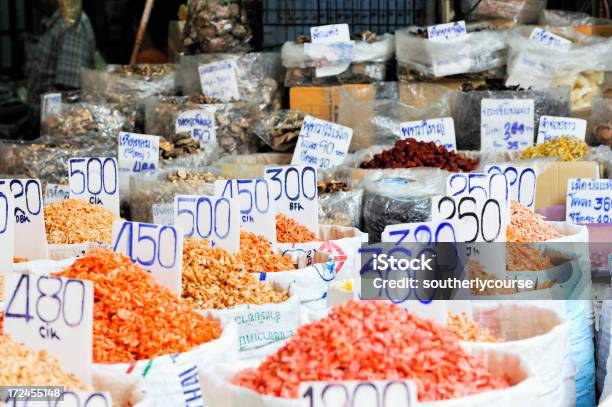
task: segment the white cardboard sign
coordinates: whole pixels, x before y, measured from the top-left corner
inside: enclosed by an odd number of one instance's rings
[[[267,167],[265,170],[265,177],[268,181],[275,204],[277,213],[281,213],[295,220],[306,227],[318,236],[319,232],[318,211],[317,169],[311,166],[292,166]]]
[[[441,118],[426,119],[401,123],[401,137],[405,139],[410,138],[414,138],[419,141],[432,142],[443,146],[448,150],[456,150],[456,141],[454,123],[453,119],[450,117],[445,117]]]
[[[172,226],[123,221],[114,221],[112,227],[112,243],[114,251],[125,254],[135,263],[150,273],[159,284],[168,288],[180,296],[181,290],[183,243],[183,232]]]
[[[117,159],[110,157],[93,157],[89,158],[73,158],[69,160],[69,175],[70,199],[77,199],[94,204],[102,206],[107,210],[118,216],[120,215],[119,199],[118,176],[118,170]]]
[[[241,227],[246,231],[260,235],[265,236],[273,246],[276,244],[276,223],[275,216],[276,212],[275,205],[269,185],[268,181],[262,178],[256,179],[218,180],[214,182],[214,195],[224,197],[231,199],[235,198],[239,201]]]
[[[516,200],[533,211],[535,208],[535,203],[537,179],[537,172],[535,168],[531,167],[517,167],[510,165],[488,165],[484,167],[487,174],[503,174],[507,179],[509,191],[509,199]]]
[[[467,35],[466,25],[464,19],[459,21],[435,25],[427,27],[428,40],[433,41],[446,41],[450,40]]]
[[[566,220],[578,224],[607,224],[612,223],[612,179],[575,179],[568,179],[566,206]]]
[[[310,116],[306,116],[304,120],[292,159],[292,165],[310,165],[325,169],[337,166],[342,164],[346,157],[352,136],[353,132],[351,128],[329,122]]]
[[[485,99],[481,100],[481,150],[498,150],[519,151],[533,145],[534,127],[534,99]]]
[[[185,237],[192,236],[199,239],[209,239],[213,246],[218,245],[232,253],[239,252],[240,234],[240,213],[238,204],[235,200],[222,197],[214,197],[202,195],[176,195],[174,207],[175,217],[174,225],[182,229]]]
[[[300,407],[319,407],[342,406],[361,407],[382,406],[405,407],[417,407],[417,390],[415,384],[409,381],[343,381],[321,382],[302,382],[299,387],[300,401]]]
[[[233,100],[240,100],[240,94],[236,71],[236,62],[231,59],[200,65],[198,68],[199,75],[203,94],[209,97],[219,99],[224,102],[229,102]]]
[[[571,41],[536,26],[531,33],[529,39],[531,40],[550,47],[560,49],[566,49],[570,44],[571,46]]]
[[[541,144],[547,141],[561,137],[568,136],[583,140],[585,139],[587,122],[583,119],[566,117],[546,116],[541,116],[540,118],[537,137],[537,144]]]
[[[314,60],[318,61],[315,71],[316,77],[324,77],[336,75],[345,71],[349,66],[352,59],[352,53],[355,44],[350,39],[349,24],[334,24],[332,25],[318,26],[310,28],[312,43],[304,45],[304,50],[308,56]]]
[[[152,204],[152,216],[154,224],[163,225],[174,225],[174,203],[170,204]]]
[[[69,186],[65,185],[47,183],[45,188],[45,192],[44,203],[47,204],[57,202],[64,200],[69,199],[69,190],[70,192]]]
[[[196,110],[189,110],[180,113],[175,122],[175,133],[189,133],[193,139],[199,140],[201,144],[205,146],[213,146],[217,144],[216,136],[214,111],[210,110],[198,109]]]
[[[75,375],[85,383],[91,384],[93,342],[93,285],[90,281],[13,272],[5,276],[4,291],[4,334],[9,335],[16,341],[36,350],[45,350],[58,359],[65,370]]]
[[[159,136],[148,135],[124,132],[121,132],[118,137],[118,150],[119,172],[123,175],[130,175],[145,171],[155,171],[159,165]]]
[[[61,93],[47,93],[42,96],[41,116],[41,120],[49,116],[57,116],[61,114],[62,110],[62,97]]]
[[[44,212],[40,180],[34,179],[5,179],[0,181],[0,186],[5,185],[9,188],[14,200],[14,211],[13,215],[15,224],[14,229],[14,256],[36,260],[48,258],[48,252],[44,219]]]
[[[34,400],[27,399],[14,399],[8,398],[4,400],[9,407],[47,407],[51,406],[56,407],[112,407],[113,405],[110,393],[106,392],[99,392],[95,391],[91,392],[79,391],[72,391],[66,390],[62,392],[58,389],[60,394],[58,398],[54,396],[43,401],[38,399]],[[54,389],[49,389],[52,393]]]
[[[0,186],[0,263],[2,266],[0,269],[0,276],[12,272],[12,268],[14,255],[15,235],[15,219],[14,215],[15,209],[15,205],[13,196],[8,185],[6,184]]]

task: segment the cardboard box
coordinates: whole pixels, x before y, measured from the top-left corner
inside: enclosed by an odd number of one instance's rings
[[[354,89],[359,91],[354,94],[358,99],[369,100],[374,99],[375,94],[375,90],[373,86],[369,84],[347,84],[347,85],[323,87],[290,87],[290,108],[298,110],[324,120],[335,122],[337,118],[341,94],[341,89]]]
[[[599,174],[598,163],[590,161],[577,161],[573,162],[555,162],[537,177],[536,188],[536,203],[535,205],[537,209],[543,209],[552,205],[565,205],[566,201],[567,187],[567,181],[571,178],[598,178]]]

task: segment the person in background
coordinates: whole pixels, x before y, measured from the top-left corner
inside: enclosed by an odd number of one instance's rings
[[[41,96],[49,92],[75,90],[80,87],[80,71],[82,67],[89,68],[95,68],[95,35],[88,16],[81,10],[81,0],[34,0],[35,6],[45,17],[42,23],[45,31],[40,37],[28,74],[28,102],[30,110],[31,138],[39,137],[40,127],[40,112]]]

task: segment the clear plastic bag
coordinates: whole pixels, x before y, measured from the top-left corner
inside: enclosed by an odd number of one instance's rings
[[[500,19],[511,20],[517,23],[526,24],[532,24],[537,22],[540,12],[546,8],[547,0],[481,0],[473,13],[474,17],[481,19]]]
[[[348,168],[340,167],[336,167],[328,170],[319,170],[317,174],[318,182],[319,223],[323,224],[361,228],[361,223],[363,196],[363,188],[359,187],[352,181],[351,172]]]
[[[257,136],[267,145],[275,151],[282,152],[293,151],[297,142],[304,119],[305,115],[297,110],[279,110],[263,114],[262,120],[255,126],[254,131]]]
[[[192,95],[202,92],[198,69],[199,65],[226,60],[233,60],[236,64],[236,79],[241,100],[256,101],[262,111],[268,111],[279,110],[282,105],[282,90],[280,86],[283,76],[283,68],[280,61],[280,54],[271,52],[261,53],[251,53],[239,55],[225,54],[182,55],[177,79],[183,94]]]
[[[592,100],[592,120],[593,130],[592,134],[587,134],[587,142],[591,145],[606,145],[612,147],[612,95],[597,95]]]
[[[183,33],[183,43],[185,51],[190,54],[228,53],[235,52],[247,52],[252,50],[253,33],[249,23],[249,15],[257,15],[255,8],[258,2],[251,0],[190,0]]]
[[[213,184],[215,179],[219,179],[217,171],[212,168],[204,168],[193,171],[178,167],[161,170],[156,173],[145,173],[130,177],[130,197],[131,219],[140,222],[153,223],[154,219],[153,215],[154,205],[173,205],[175,195],[182,194],[212,194],[214,190]]]
[[[556,28],[546,27],[553,33],[569,39],[573,43],[564,45],[560,48],[548,46],[529,39],[534,27],[516,27],[509,32],[508,39],[509,49],[507,85],[519,85],[525,88],[545,89],[552,86],[567,85],[571,86],[571,95],[572,105],[574,109],[590,107],[590,98],[598,92],[600,86],[604,81],[604,72],[612,71],[612,59],[608,56],[612,54],[612,38],[584,36],[572,29],[567,27]]]
[[[400,138],[402,122],[431,118],[451,116],[451,91],[447,89],[445,93],[441,94],[440,98],[426,107],[416,107],[405,104],[399,101],[397,83],[385,83],[384,86],[378,86],[373,100],[360,97],[359,93],[365,91],[360,89],[340,89],[339,95],[338,114],[337,123],[352,127],[353,133],[349,151],[354,152],[375,145],[387,145],[392,144]]]
[[[481,103],[484,98],[501,99],[534,99],[534,129],[538,128],[539,119],[543,115],[570,117],[569,89],[567,87],[544,90],[483,90],[461,91],[457,93],[454,103],[453,114],[455,123],[457,147],[460,150],[481,150]],[[534,143],[537,131],[534,130]]]
[[[258,154],[242,155],[224,157],[214,165],[218,170],[220,175],[226,178],[236,179],[241,178],[246,179],[250,179],[258,177],[264,177],[264,171],[265,167],[273,166],[290,165],[292,158],[292,154],[278,153],[262,153]]]
[[[425,222],[431,220],[431,196],[436,195],[445,195],[446,181],[449,173],[438,169],[424,168],[411,169],[374,171],[361,183],[365,189],[363,205],[363,224],[364,230],[369,236],[371,243],[379,242],[381,234],[387,225],[416,222]]]
[[[506,59],[506,52],[505,31],[484,29],[482,24],[468,24],[467,28],[468,34],[446,41],[432,41],[419,35],[425,28],[413,26],[397,31],[395,36],[396,46],[396,55],[398,67],[398,79],[402,81],[408,81],[446,77],[455,75],[474,74],[468,77],[483,78],[494,78],[503,76]]]
[[[540,12],[537,24],[547,26],[565,26],[592,25],[595,20],[593,17],[586,13],[563,10],[549,10],[545,9]]]
[[[284,44],[281,50],[282,63],[287,69],[284,83],[286,87],[297,86],[311,86],[368,83],[384,81],[389,61],[393,58],[395,45],[393,34],[384,34],[371,41],[357,40],[352,51],[350,63],[344,71],[332,76],[317,77],[316,72],[318,61],[314,60],[305,50],[305,44],[291,41]]]

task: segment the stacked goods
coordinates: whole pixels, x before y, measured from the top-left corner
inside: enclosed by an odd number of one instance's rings
[[[546,223],[541,215],[536,214],[518,202],[511,199],[510,206],[510,222],[506,230],[506,242],[530,243],[545,241],[564,237],[553,228],[553,227]]]
[[[572,137],[560,137],[555,139],[550,140],[538,145],[529,147],[521,152],[518,159],[527,159],[547,157],[558,157],[565,161],[573,161],[580,160],[586,157],[589,152],[588,145],[582,140]]]
[[[112,225],[113,221],[122,219],[98,205],[94,205],[77,199],[69,199],[49,204],[44,209],[45,225],[48,244],[74,244],[92,242],[111,244],[111,239]]]
[[[212,248],[208,240],[202,239],[186,238],[184,242],[183,253],[182,295],[186,302],[197,309],[220,309],[229,308],[244,304],[256,304],[279,303],[285,301],[288,297],[288,292],[277,290],[272,286],[260,282],[247,271],[239,259],[235,256],[218,247]]]
[[[44,351],[35,351],[10,339],[10,337],[4,335],[0,335],[0,386],[62,386],[65,390],[80,391],[92,390],[88,386],[82,383],[75,377],[65,372],[62,368],[58,360],[48,354]],[[0,319],[0,331],[2,326]]]
[[[149,273],[135,265],[129,258],[106,249],[100,249],[76,260],[72,266],[54,275],[60,277],[74,278],[92,281],[94,288],[94,322],[93,331],[94,339],[93,360],[97,363],[121,363],[138,361],[164,355],[185,352],[221,336],[221,328],[218,321],[200,315],[168,289],[157,284]]]
[[[279,272],[295,269],[291,258],[281,256],[273,252],[272,247],[266,237],[242,230],[240,231],[240,250],[237,257],[247,271],[252,273],[271,272]]]
[[[353,301],[334,307],[326,317],[318,321],[302,326],[287,344],[274,354],[270,356],[256,369],[248,369],[240,372],[231,380],[236,385],[249,388],[260,394],[297,399],[299,383],[306,381],[381,380],[413,380],[417,386],[419,402],[452,399],[490,390],[507,388],[510,384],[506,378],[495,376],[486,369],[482,361],[462,349],[457,338],[449,330],[407,312],[398,306],[387,302]]]
[[[282,243],[301,243],[314,242],[318,240],[317,235],[298,222],[281,213],[276,214],[276,224],[277,242]]]
[[[454,172],[466,172],[474,170],[478,165],[478,161],[473,159],[465,158],[453,151],[448,151],[445,147],[437,145],[433,142],[425,142],[410,138],[408,139],[398,140],[392,148],[377,154],[371,159],[360,164],[360,168],[367,169],[407,168],[422,167],[431,167]]]

